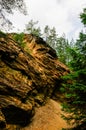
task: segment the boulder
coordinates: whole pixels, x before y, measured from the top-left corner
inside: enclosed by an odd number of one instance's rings
[[[0,37],[0,129],[7,130],[16,130],[18,125],[18,127],[23,127],[30,123],[33,116],[34,116],[35,112],[35,107],[43,105],[46,101],[47,98],[51,98],[55,91],[59,89],[60,88],[61,80],[61,76],[62,76],[69,73],[70,72],[69,68],[59,61],[59,60],[54,49],[49,46],[42,38],[37,37],[30,34],[24,34],[22,44],[24,44],[24,47],[20,46],[19,43],[14,40],[13,36],[17,35],[15,34],[1,34]],[[16,127],[12,127],[8,128],[8,124],[10,126],[12,125]]]

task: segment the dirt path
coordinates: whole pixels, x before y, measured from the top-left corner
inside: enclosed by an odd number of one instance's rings
[[[48,101],[46,105],[36,109],[36,113],[33,119],[31,124],[25,128],[22,129],[24,130],[62,130],[62,128],[70,128],[70,126],[61,118],[62,110],[61,112],[61,107],[60,103],[57,102],[51,99],[49,100]]]

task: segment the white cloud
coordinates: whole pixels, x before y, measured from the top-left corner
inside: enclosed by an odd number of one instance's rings
[[[35,21],[39,21],[39,25],[42,29],[45,25],[49,25],[51,27],[55,27],[57,31],[57,34],[63,34],[63,31],[67,36],[68,37],[70,38],[75,37],[77,36],[73,34],[78,34],[78,30],[79,32],[82,26],[82,24],[80,22],[79,15],[80,13],[86,5],[86,0],[25,0],[28,11],[28,14],[30,15],[26,16],[26,17],[17,13],[11,19],[13,19],[14,26],[15,24],[17,28],[23,29],[25,24],[28,23],[29,20],[33,19]]]

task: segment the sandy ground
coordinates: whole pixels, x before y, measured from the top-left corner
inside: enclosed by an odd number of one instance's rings
[[[61,118],[62,110],[61,112],[61,107],[60,103],[55,101],[51,99],[45,104],[47,105],[37,108],[36,109],[36,113],[34,117],[33,118],[32,123],[28,126],[22,129],[25,130],[62,130],[62,128],[68,128],[73,127],[69,125]]]

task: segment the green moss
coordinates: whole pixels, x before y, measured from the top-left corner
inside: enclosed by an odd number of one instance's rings
[[[26,43],[23,42],[24,38],[24,33],[19,33],[21,34],[15,34],[13,37],[13,38],[19,45],[20,46],[23,48],[24,48]]]

